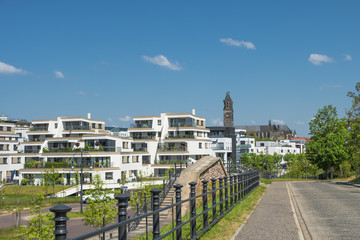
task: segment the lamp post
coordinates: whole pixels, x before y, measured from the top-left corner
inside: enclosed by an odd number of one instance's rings
[[[82,180],[84,179],[83,172],[83,164],[84,166],[83,161],[83,149],[80,149],[81,158],[80,169],[80,187],[81,185],[80,192],[80,198],[81,196],[80,205],[80,212],[83,213],[83,185],[84,181]],[[75,145],[78,149],[80,145],[80,144],[78,141]],[[99,142],[95,142],[95,145],[98,146],[99,146]],[[72,169],[74,169],[74,165],[72,165]],[[92,165],[90,165],[90,169],[92,169]],[[86,151],[88,153],[89,157],[91,155]]]
[[[348,124],[347,128],[346,128],[348,132],[351,132],[352,128],[351,129],[350,123],[352,122],[350,119],[351,114],[348,119]],[[356,178],[358,178],[357,163],[357,158],[355,155],[355,174]],[[354,136],[353,134],[354,144],[354,153],[355,151],[356,144],[355,141],[356,134],[354,129]],[[346,144],[350,143],[346,140],[345,144]]]

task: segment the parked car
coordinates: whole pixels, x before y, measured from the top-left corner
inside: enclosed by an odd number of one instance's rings
[[[114,199],[114,193],[108,193],[106,194],[102,194],[97,196],[95,195],[83,195],[82,197],[82,201],[86,203],[89,203],[91,201],[102,201],[108,199]]]

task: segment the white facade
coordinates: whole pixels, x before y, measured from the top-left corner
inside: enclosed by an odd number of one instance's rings
[[[232,149],[232,139],[227,137],[211,137],[212,142],[211,147],[214,152],[216,157],[220,157],[222,160],[225,166],[229,163],[231,157]]]
[[[40,185],[41,173],[50,169],[53,165],[59,173],[62,174],[63,184],[70,184],[74,181],[75,173],[80,171],[82,165],[83,167],[85,181],[89,181],[95,174],[99,173],[102,177],[105,183],[116,183],[120,181],[123,175],[128,181],[139,175],[141,171],[146,171],[148,167],[143,167],[142,162],[148,153],[139,151],[135,151],[131,148],[133,140],[129,137],[122,137],[109,134],[105,129],[105,122],[103,121],[79,117],[59,117],[55,120],[36,120],[32,121],[32,127],[27,131],[23,129],[11,130],[10,133],[0,133],[0,141],[8,141],[7,146],[0,153],[0,158],[5,159],[1,167],[1,173],[3,178],[9,179],[9,172],[16,171],[14,179],[20,181],[24,178],[31,179],[32,183]],[[23,140],[19,139],[20,133],[23,137]],[[6,148],[13,151],[5,151]],[[1,136],[6,134],[7,138]]]
[[[136,150],[148,152],[150,157],[147,162],[149,168],[148,169],[153,171],[154,175],[162,175],[166,169],[172,166],[173,163],[186,162],[188,163],[193,162],[205,156],[214,156],[214,153],[211,148],[211,141],[208,136],[209,131],[206,127],[205,118],[198,116],[197,117],[193,111],[193,114],[187,113],[161,113],[160,116],[142,116],[134,117],[135,124],[129,129],[130,134],[133,139],[133,149]]]

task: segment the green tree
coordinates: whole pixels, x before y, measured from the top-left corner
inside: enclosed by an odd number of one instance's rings
[[[94,177],[92,182],[93,188],[87,191],[86,194],[92,195],[92,197],[88,205],[85,209],[84,214],[84,219],[85,225],[89,225],[95,228],[100,228],[106,225],[111,222],[114,222],[115,218],[117,214],[116,204],[116,200],[108,197],[107,198],[105,190],[103,187],[104,183],[103,183],[99,174],[96,174]],[[99,237],[100,239],[100,234]]]
[[[42,211],[43,207],[43,202],[44,198],[41,194],[37,194],[34,206],[30,211],[30,214],[34,216],[28,220],[26,227],[21,227],[19,238],[21,239],[25,238],[26,239],[30,239],[49,240],[54,239],[54,233],[53,235],[54,227],[54,222],[52,221],[53,215],[48,211]]]
[[[311,140],[312,141],[308,142],[306,155],[307,159],[309,159],[311,163],[315,164],[322,169],[327,172],[333,169],[338,169],[340,164],[348,158],[348,153],[345,145],[344,146],[348,133],[345,127],[346,123],[345,119],[339,119],[337,113],[336,108],[331,105],[328,105],[318,110],[313,119],[311,120],[309,125],[310,129]]]
[[[43,184],[45,187],[50,186],[52,187],[52,193],[54,196],[55,192],[55,185],[61,182],[60,176],[59,172],[55,170],[54,166],[53,165],[50,171],[46,170],[45,172],[41,174],[43,179]]]

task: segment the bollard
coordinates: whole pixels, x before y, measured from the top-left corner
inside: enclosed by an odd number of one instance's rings
[[[150,191],[152,195],[152,211],[154,211],[158,210],[160,206],[159,197],[161,190],[157,188],[151,190]],[[159,213],[155,213],[154,215],[153,213],[153,239],[155,239],[159,237],[160,235],[160,228],[159,217]]]
[[[224,187],[225,193],[225,212],[227,212],[229,208],[228,205],[228,180],[227,182],[228,178],[226,175],[224,178],[224,185],[225,189]]]
[[[220,187],[219,193],[220,197],[219,195],[220,207],[220,216],[224,215],[223,214],[223,188],[222,190],[223,184],[223,179],[221,176],[219,179],[219,189]]]
[[[114,197],[118,200],[117,207],[118,205],[118,221],[119,223],[127,220],[127,212],[128,202],[130,198],[131,197],[127,194],[119,194]],[[121,240],[126,240],[127,238],[127,232],[126,225],[123,225],[118,227],[118,239]]]
[[[177,205],[176,206],[176,227],[180,226],[182,222],[181,215],[181,204]],[[184,186],[180,184],[176,184],[175,186],[174,184],[175,192],[175,196],[176,202],[180,202],[181,200],[181,188]],[[182,238],[182,228],[180,228],[176,230],[176,238],[177,240],[181,240]]]
[[[216,219],[216,205],[215,207],[216,203],[216,183],[217,179],[215,178],[213,178],[211,179],[212,183],[212,198],[213,216],[212,221],[213,223]]]
[[[206,229],[208,226],[208,215],[207,208],[208,210],[207,195],[207,185],[208,181],[204,179],[203,181],[202,179],[203,187],[203,195],[204,193],[203,198],[203,229]]]
[[[49,209],[49,210],[55,214],[55,217],[51,220],[55,221],[55,228],[54,232],[53,232],[55,236],[55,240],[65,240],[67,234],[66,221],[70,219],[66,216],[67,212],[71,211],[72,208],[62,204],[59,204],[55,206]]]
[[[191,200],[190,201],[190,216],[191,218],[195,216],[196,216],[196,204],[195,199]],[[190,224],[191,234],[191,238],[193,238],[196,234],[196,218],[192,220],[191,220]],[[195,197],[196,193],[195,189],[197,184],[196,182],[191,182],[189,183],[190,187],[190,198],[193,197]]]
[[[230,207],[234,206],[233,205],[233,176],[230,176]]]

